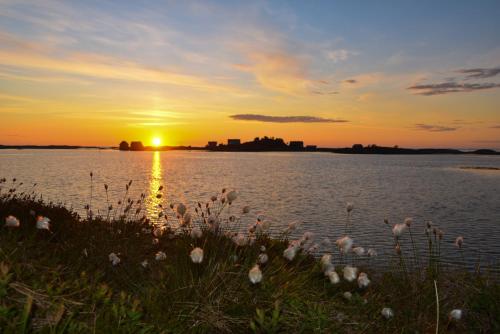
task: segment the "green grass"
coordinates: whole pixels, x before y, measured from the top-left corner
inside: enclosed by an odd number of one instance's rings
[[[104,218],[83,219],[64,207],[36,200],[33,194],[17,194],[11,192],[0,196],[0,333],[186,333],[417,333],[434,333],[436,329],[436,297],[434,281],[437,282],[439,302],[439,333],[489,333],[500,332],[500,287],[494,276],[441,267],[437,275],[431,265],[418,273],[401,271],[399,267],[381,272],[375,268],[363,268],[373,282],[367,289],[358,289],[356,282],[349,283],[342,279],[340,284],[332,285],[322,272],[318,260],[304,251],[289,263],[282,255],[289,242],[285,236],[273,240],[266,234],[259,234],[252,245],[238,247],[226,233],[214,233],[204,228],[202,239],[191,239],[188,228],[161,235],[157,244],[153,244],[154,235],[142,230],[152,228],[148,220],[125,217],[114,221]],[[253,285],[248,278],[248,272],[256,262],[261,246],[265,246],[270,261],[262,267],[263,282]],[[51,231],[36,230],[36,220],[30,211],[51,218]],[[202,264],[192,264],[189,255],[194,246],[205,250]],[[458,322],[448,320],[448,313],[455,308],[463,309],[466,315]],[[14,215],[22,222],[19,228],[3,227],[7,215]],[[387,321],[380,314],[383,307],[391,307],[396,315]],[[122,259],[119,265],[113,266],[107,258],[112,251]],[[166,261],[154,261],[157,251],[166,252]],[[334,256],[337,272],[341,274],[340,258]],[[349,301],[343,295],[347,290],[354,295]],[[145,258],[150,262],[146,269],[140,265]]]

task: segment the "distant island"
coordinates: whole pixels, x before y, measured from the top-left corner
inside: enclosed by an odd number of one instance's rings
[[[350,147],[338,148],[322,148],[315,145],[305,145],[303,141],[291,141],[287,143],[281,138],[269,137],[265,136],[261,138],[257,136],[253,141],[243,142],[239,139],[228,139],[226,143],[219,143],[216,141],[209,141],[204,147],[188,146],[144,146],[141,141],[131,141],[129,145],[128,141],[123,141],[116,147],[82,146],[58,145],[0,145],[0,149],[113,149],[123,151],[159,151],[182,150],[193,150],[223,152],[326,152],[344,154],[372,154],[413,155],[436,154],[466,154],[489,155],[500,155],[500,152],[490,149],[479,149],[468,151],[455,149],[437,148],[401,148],[397,146],[389,147],[379,146],[374,144],[365,146],[361,144],[355,144]]]
[[[320,148],[315,145],[305,145],[303,141],[291,141],[287,144],[282,138],[277,138],[265,136],[261,138],[257,136],[253,141],[243,142],[239,139],[228,139],[226,143],[219,143],[216,141],[209,141],[205,147],[181,146],[163,146],[159,147],[145,146],[139,141],[132,141],[129,146],[127,141],[122,141],[118,147],[119,150],[126,151],[153,151],[176,150],[202,150],[220,152],[313,152],[327,152],[345,154],[468,154],[491,155],[500,155],[500,152],[490,149],[479,149],[471,151],[466,151],[455,149],[427,148],[416,149],[406,148],[401,148],[397,146],[389,147],[374,145],[363,146],[362,144],[355,144],[351,147],[339,148]]]

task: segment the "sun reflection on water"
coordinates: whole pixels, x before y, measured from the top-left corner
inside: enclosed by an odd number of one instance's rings
[[[162,203],[162,199],[156,196],[160,193],[158,191],[161,185],[162,181],[162,172],[160,152],[156,150],[153,154],[152,160],[151,173],[149,183],[149,193],[147,203],[147,207],[148,217],[152,217],[153,220],[158,220],[158,215],[161,210],[158,205]]]

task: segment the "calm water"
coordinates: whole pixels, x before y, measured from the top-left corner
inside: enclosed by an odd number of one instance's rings
[[[449,261],[458,259],[452,243],[457,235],[465,236],[465,257],[470,265],[480,258],[482,263],[500,262],[500,171],[459,170],[459,166],[487,166],[500,167],[500,157],[435,155],[419,156],[341,155],[326,153],[241,153],[173,151],[169,152],[125,152],[100,150],[0,150],[0,177],[17,178],[28,187],[37,181],[37,192],[42,194],[44,199],[64,203],[82,214],[90,196],[90,170],[95,174],[94,202],[105,203],[104,183],[109,184],[111,197],[114,202],[123,197],[126,182],[133,180],[131,191],[134,198],[144,191],[148,197],[149,211],[153,216],[157,202],[154,195],[160,184],[165,186],[165,203],[182,201],[194,208],[195,201],[204,201],[224,187],[236,190],[241,194],[232,210],[237,213],[243,205],[250,205],[253,216],[248,218],[248,224],[260,213],[271,221],[275,230],[279,230],[296,220],[305,222],[300,232],[310,230],[320,238],[327,237],[334,240],[342,235],[346,219],[345,202],[352,202],[355,206],[352,216],[353,228],[352,236],[358,245],[376,248],[380,254],[391,251],[392,240],[389,229],[382,221],[387,217],[391,223],[400,223],[407,217],[414,217],[413,232],[423,239],[424,223],[429,220],[445,231],[444,250]]]

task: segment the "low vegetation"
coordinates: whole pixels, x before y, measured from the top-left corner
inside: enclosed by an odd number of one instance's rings
[[[18,192],[18,181],[2,180],[0,198],[0,333],[40,332],[45,333],[302,333],[489,333],[500,332],[500,288],[496,275],[449,268],[439,262],[440,231],[429,226],[427,256],[418,260],[404,256],[404,249],[411,253],[417,244],[401,245],[399,237],[404,233],[411,233],[412,220],[391,227],[395,243],[394,257],[387,260],[395,264],[393,269],[380,272],[377,268],[356,266],[358,257],[376,256],[376,251],[353,246],[353,241],[347,236],[350,226],[346,225],[346,236],[328,247],[333,251],[319,259],[311,254],[316,248],[313,235],[306,232],[299,240],[292,240],[289,233],[299,225],[293,222],[283,233],[269,236],[267,222],[259,220],[243,233],[239,215],[230,215],[227,210],[237,193],[224,191],[190,212],[182,203],[159,209],[159,216],[165,223],[153,223],[141,215],[145,196],[133,201],[125,195],[116,208],[109,204],[107,214],[94,215],[90,204],[84,219],[63,206],[42,202],[33,191]],[[457,239],[458,252],[464,240]],[[161,199],[161,186],[156,196]],[[348,214],[354,208],[348,204]],[[250,209],[244,207],[241,216]]]

